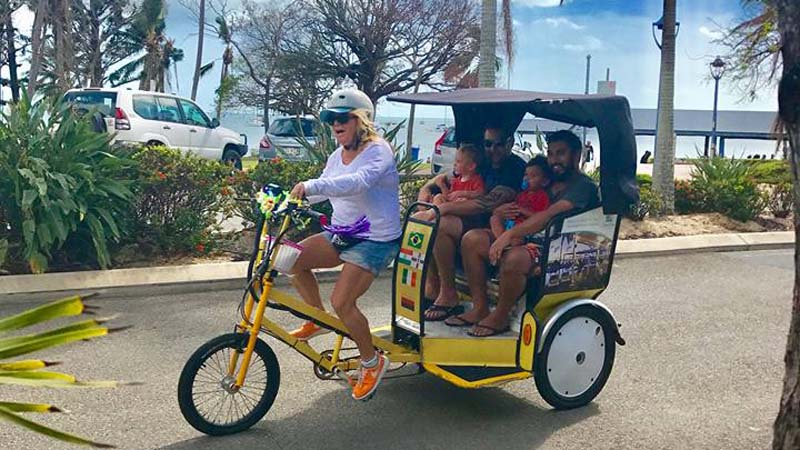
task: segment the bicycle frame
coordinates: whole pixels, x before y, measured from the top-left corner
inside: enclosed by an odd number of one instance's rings
[[[355,359],[342,359],[341,354],[344,338],[350,334],[345,325],[336,317],[312,306],[284,292],[273,288],[276,272],[274,265],[282,239],[275,240],[272,249],[267,249],[264,239],[260,240],[256,258],[256,262],[262,262],[266,252],[270,250],[270,258],[264,271],[255,270],[253,275],[259,277],[254,282],[255,288],[260,290],[258,299],[253,297],[252,290],[248,289],[243,311],[243,316],[236,330],[248,335],[247,345],[242,353],[236,352],[232,354],[228,369],[228,375],[235,378],[235,387],[239,388],[244,385],[251,358],[259,333],[263,331],[288,345],[325,370],[341,376],[345,372],[359,367],[359,361]],[[269,319],[265,315],[267,308],[288,310],[299,316],[310,320],[320,325],[333,330],[337,335],[334,347],[329,357],[311,347],[307,342],[297,339],[277,323]],[[375,346],[390,355],[393,362],[417,363],[421,362],[421,355],[417,352],[411,351],[377,335],[378,332],[387,331],[387,326],[372,330],[372,341]],[[282,237],[291,225],[291,216],[287,213],[282,220],[277,236]],[[266,219],[262,225],[260,237],[268,235],[269,225]],[[239,373],[235,371],[240,358],[242,358]]]

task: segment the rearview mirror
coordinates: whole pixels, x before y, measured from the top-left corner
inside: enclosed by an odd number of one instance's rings
[[[211,121],[211,126],[212,128],[216,128],[220,126],[220,122],[218,118],[213,118]]]

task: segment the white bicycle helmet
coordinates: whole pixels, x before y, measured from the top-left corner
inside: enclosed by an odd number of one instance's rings
[[[350,88],[351,89],[343,89],[338,91],[333,94],[326,104],[325,108],[320,113],[320,120],[327,123],[332,123],[334,118],[340,114],[347,113],[356,109],[363,109],[367,111],[371,121],[374,117],[374,107],[372,102],[368,96],[363,92],[359,90]]]

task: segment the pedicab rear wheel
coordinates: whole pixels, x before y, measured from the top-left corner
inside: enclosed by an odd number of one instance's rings
[[[243,352],[247,342],[248,336],[239,332],[219,336],[204,344],[194,352],[185,365],[179,379],[178,392],[178,400],[181,412],[189,424],[199,431],[209,435],[224,435],[240,432],[254,425],[269,411],[277,395],[280,382],[280,369],[276,356],[269,346],[261,340],[257,340],[244,384],[241,388],[236,388],[234,383],[235,379],[227,374],[230,359],[233,352]],[[242,357],[240,353],[236,373],[240,370]]]
[[[545,339],[541,352],[537,355],[534,367],[534,377],[538,391],[544,400],[556,409],[569,409],[584,406],[593,400],[603,388],[611,372],[615,356],[615,329],[608,316],[599,309],[589,305],[585,305],[569,310],[557,320]]]

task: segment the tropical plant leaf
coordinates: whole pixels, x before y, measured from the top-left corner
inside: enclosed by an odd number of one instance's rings
[[[44,371],[32,371],[19,370],[15,371],[0,371],[0,379],[17,378],[21,379],[42,380],[51,380],[69,383],[77,383],[77,379],[74,376],[58,372]]]
[[[33,431],[37,432],[59,440],[75,444],[89,446],[97,448],[116,448],[112,445],[97,442],[74,435],[59,431],[54,429],[37,423],[22,417],[14,412],[6,408],[0,406],[0,418]]]
[[[80,381],[70,382],[66,380],[42,378],[40,379],[9,376],[0,376],[0,385],[15,385],[38,388],[57,388],[61,389],[78,388],[101,388],[105,389],[110,388],[115,388],[123,384],[132,384],[130,383],[122,383],[115,381]]]
[[[27,371],[32,370],[36,370],[47,367],[53,366],[59,364],[58,362],[52,362],[41,360],[22,360],[18,361],[5,363],[0,363],[0,371],[13,371],[22,370]]]
[[[14,402],[6,402],[0,401],[0,408],[5,408],[10,411],[16,413],[28,412],[41,413],[56,413],[65,412],[64,410],[49,404],[28,403]]]
[[[21,342],[15,342],[9,345],[0,346],[0,359],[3,359],[17,356],[48,348],[62,345],[76,341],[88,339],[108,334],[108,329],[104,327],[96,327],[63,333],[56,335],[35,338]]]
[[[88,298],[75,295],[62,299],[37,307],[30,309],[18,314],[6,318],[0,319],[0,332],[5,331],[9,331],[24,328],[36,324],[63,317],[80,315],[85,311],[86,307],[83,302],[83,298]]]

